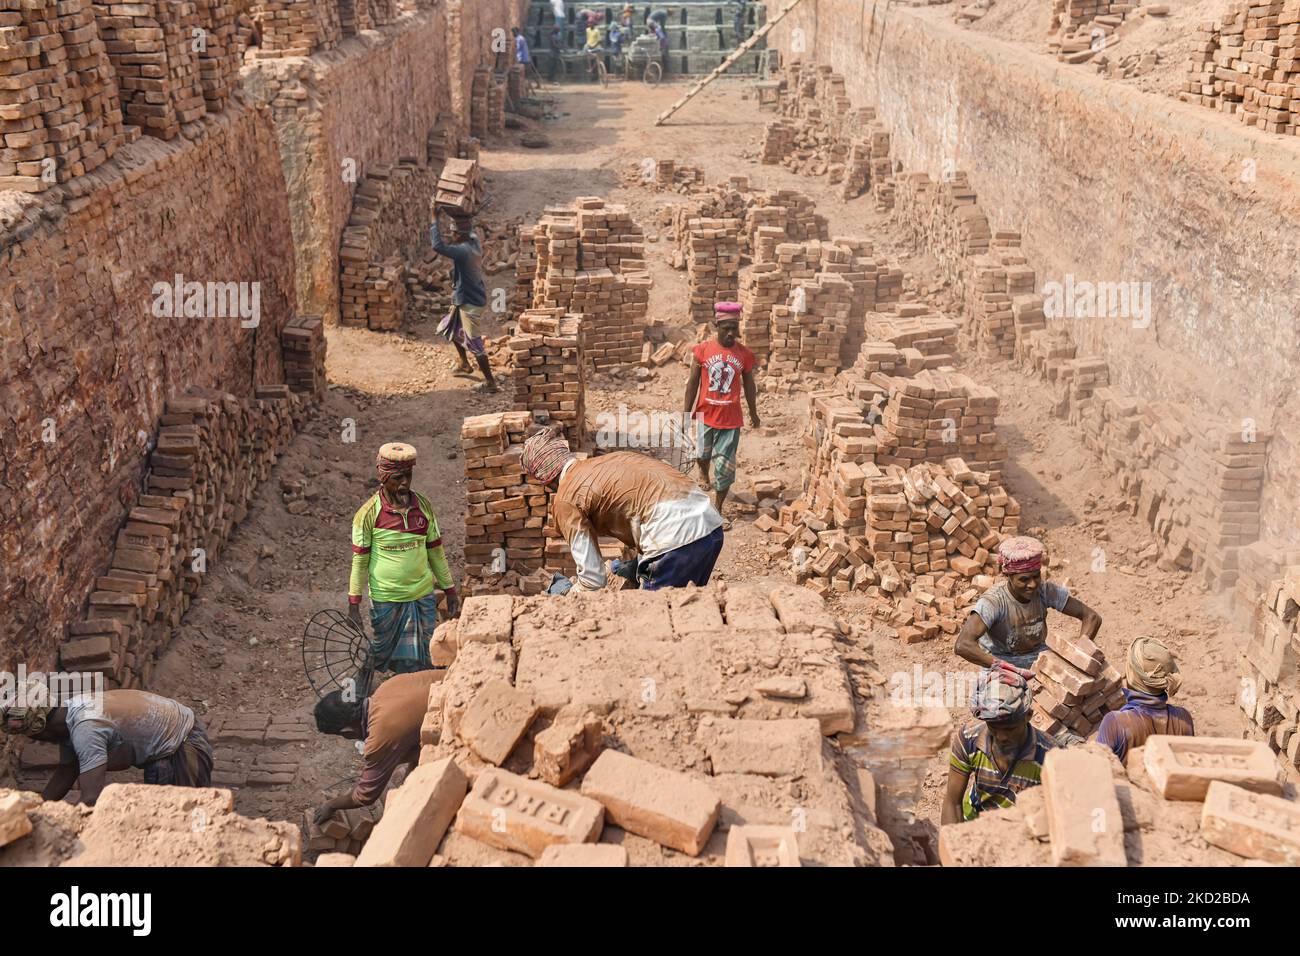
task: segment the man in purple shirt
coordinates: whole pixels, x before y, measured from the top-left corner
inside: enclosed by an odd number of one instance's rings
[[[1181,676],[1174,657],[1162,643],[1152,638],[1138,638],[1130,647],[1126,664],[1123,692],[1127,703],[1119,710],[1104,714],[1095,741],[1110,748],[1123,762],[1129,750],[1143,746],[1147,738],[1153,734],[1183,736],[1194,736],[1194,722],[1188,710],[1168,703],[1169,697],[1175,694],[1181,685]]]

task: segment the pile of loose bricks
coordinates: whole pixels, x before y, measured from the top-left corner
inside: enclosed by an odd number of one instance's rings
[[[71,623],[69,636],[59,649],[60,665],[67,671],[103,673],[107,688],[147,685],[156,655],[165,648],[208,571],[243,518],[259,484],[267,479],[280,452],[288,446],[321,396],[318,391],[294,391],[283,385],[259,388],[252,402],[218,391],[194,387],[166,404],[142,488],[118,533],[112,553],[89,598],[85,620]],[[300,346],[305,331],[313,352],[323,349],[323,328],[317,319],[285,342],[285,348]]]
[[[1123,763],[1105,747],[1095,744],[1049,750],[1043,766],[1041,785],[1020,792],[1013,807],[981,813],[975,821],[942,825],[937,843],[943,866],[1242,866],[1257,862],[1285,866],[1300,866],[1300,804],[1284,797],[1281,769],[1263,742],[1217,737],[1184,737],[1153,735],[1140,747],[1129,751]]]
[[[1297,128],[1293,103],[1300,95],[1300,2],[1293,0],[1266,2],[1235,0],[1221,19],[1200,23],[1186,83],[1179,96],[1182,100],[1237,115],[1243,123],[1271,132],[1296,136]]]
[[[349,221],[343,230],[340,247],[340,321],[342,325],[382,330],[400,329],[407,309],[405,277],[407,262],[422,254],[427,245],[431,210],[430,201],[438,175],[434,169],[408,157],[391,166],[377,166],[369,172],[356,189]]]
[[[632,365],[640,360],[647,318],[651,277],[646,269],[643,231],[622,205],[608,204],[600,198],[581,197],[569,208],[548,208],[528,235],[521,231],[521,248],[533,248],[531,257],[521,253],[518,262],[518,279],[531,295],[532,308],[557,310],[586,316],[584,353],[595,370]],[[527,261],[533,264],[532,274],[524,274]]]
[[[1050,27],[1049,50],[1056,55],[1058,60],[1073,64],[1087,62],[1115,45],[1120,39],[1116,31],[1130,13],[1137,9],[1137,3],[1113,3],[1108,0],[1054,0]]]
[[[571,448],[578,449],[585,445],[585,386],[586,358],[584,348],[586,317],[578,314],[567,314],[561,309],[533,309],[519,314],[517,333],[509,339],[508,346],[511,352],[511,373],[514,381],[514,411],[529,413],[536,422],[562,425]]]
[[[318,51],[329,50],[337,46],[344,35],[340,19],[340,4],[331,0],[254,0],[248,9],[260,35],[260,46],[249,54],[256,59],[291,57],[307,57]],[[389,21],[376,19],[377,5],[372,5],[369,12],[373,25]]]
[[[1288,567],[1261,592],[1254,602],[1252,630],[1239,664],[1239,672],[1242,678],[1237,700],[1245,716],[1247,736],[1265,742],[1286,766],[1300,770],[1300,631],[1296,628],[1300,609],[1300,563]]]
[[[162,3],[157,0],[117,4],[93,4],[87,0],[10,0],[0,8],[0,62],[3,66],[8,104],[0,112],[0,188],[37,193],[96,169],[122,146],[144,133],[169,140],[185,129],[188,135],[198,135],[195,123],[205,115],[223,110],[239,67],[233,39],[234,7],[228,3]],[[194,52],[192,32],[203,30],[205,48]]]
[[[490,136],[499,136],[505,132],[505,105],[507,80],[503,77],[497,77],[493,70],[485,65],[479,65],[473,73],[470,95],[470,134],[480,140],[485,140]]]
[[[815,594],[792,586],[768,590],[735,587],[651,592],[632,590],[571,595],[563,601],[495,595],[467,598],[460,619],[442,626],[438,641],[456,653],[444,679],[431,687],[419,765],[389,797],[384,813],[355,865],[722,866],[892,865],[891,843],[874,819],[875,782],[864,769],[839,770],[826,737],[853,731],[856,713],[847,675],[834,643],[838,627]]]

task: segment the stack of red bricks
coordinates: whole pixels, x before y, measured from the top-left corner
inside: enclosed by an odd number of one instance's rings
[[[382,804],[378,800],[372,805],[337,811],[322,825],[315,824],[314,810],[310,808],[305,811],[302,824],[306,839],[306,850],[323,853],[345,853],[354,857],[359,854],[381,816]]]
[[[852,283],[832,273],[824,272],[794,285],[786,304],[772,307],[771,349],[767,371],[773,375],[808,373],[816,375],[833,375],[840,367],[840,346],[848,326],[854,291]]]
[[[457,158],[459,145],[455,118],[449,114],[439,114],[428,134],[426,142],[426,155],[429,166],[440,174],[444,164],[448,159]]]
[[[1006,446],[998,440],[994,425],[999,398],[991,388],[979,385],[963,374],[926,369],[909,378],[890,378],[878,372],[871,380],[889,390],[889,399],[875,432],[879,447],[878,462],[909,467],[923,461],[940,461],[956,455],[965,459],[973,468],[990,472],[993,481],[999,481],[1006,456]]]
[[[340,249],[340,321],[344,325],[382,330],[400,329],[407,307],[405,276],[407,259],[420,253],[427,244],[430,211],[429,198],[434,189],[434,170],[411,159],[403,159],[394,167],[374,167],[357,187],[349,221],[343,232]]]
[[[518,458],[532,422],[532,415],[525,410],[468,417],[462,422],[461,443],[465,459],[465,487],[467,507],[464,553],[467,592],[508,589],[520,585],[521,579],[542,568],[544,553],[543,527],[548,513],[546,488],[532,481],[523,470]]]
[[[1179,98],[1236,115],[1245,123],[1273,133],[1297,134],[1294,105],[1300,95],[1300,4],[1294,0],[1236,0],[1219,21],[1208,21],[1200,24],[1185,86]]]
[[[1234,610],[1253,619],[1257,603],[1272,583],[1283,577],[1288,567],[1300,564],[1300,547],[1287,547],[1273,541],[1259,540],[1238,550],[1238,577],[1232,594]]]
[[[470,99],[470,135],[485,141],[491,129],[490,108],[490,88],[492,84],[492,71],[488,66],[480,64],[474,71],[471,82]]]
[[[1032,684],[1034,713],[1030,723],[1054,737],[1061,737],[1072,733],[1084,739],[1093,732],[1107,711],[1120,709],[1126,703],[1122,693],[1122,675],[1106,661],[1104,654],[1092,641],[1082,635],[1066,636],[1062,628],[1048,630],[1047,647],[1034,663]]]
[[[585,445],[585,369],[584,338],[586,317],[579,314],[566,314],[562,309],[531,309],[520,314],[517,334],[511,337],[508,344],[512,355],[511,373],[514,379],[514,411],[528,411],[536,421],[547,423],[556,422],[562,424],[572,448],[576,449]]]
[[[968,277],[970,260],[989,251],[992,235],[987,218],[978,205],[966,173],[956,170],[950,182],[934,182],[926,173],[911,173],[898,177],[895,201],[897,217],[919,245],[936,258],[941,275],[957,284],[959,292],[963,292]]]
[[[306,417],[311,398],[282,385],[260,388],[252,402],[210,389],[191,388],[186,396],[167,401],[143,487],[116,539],[114,550],[88,601],[86,621],[71,624],[69,637],[59,651],[64,669],[103,673],[108,688],[147,685],[156,653],[162,650],[237,524],[245,517],[250,499]]]
[[[0,1],[0,72],[4,78],[4,105],[0,105],[0,188],[35,193],[95,169],[113,155],[118,146],[129,139],[123,129],[118,87],[95,22],[94,9],[88,0],[28,2],[24,0]]]
[[[1251,635],[1239,662],[1241,685],[1238,701],[1247,721],[1247,736],[1267,742],[1270,748],[1286,766],[1300,770],[1300,631],[1296,628],[1300,614],[1300,565],[1293,564],[1267,585],[1254,601]]]
[[[623,206],[605,204],[600,198],[582,197],[570,208],[549,208],[531,232],[535,269],[532,281],[532,307],[586,315],[584,351],[588,361],[597,369],[636,364],[640,359],[652,280],[645,268],[643,233]]]
[[[490,74],[488,83],[487,102],[487,131],[489,135],[499,136],[504,134],[505,128],[505,107],[507,91],[506,79],[498,77],[494,74]]]
[[[249,9],[261,39],[261,45],[253,54],[254,58],[307,57],[319,50],[333,49],[342,37],[342,29],[339,17],[339,7],[336,3],[317,0],[254,0]]]
[[[776,262],[756,262],[743,273],[740,282],[739,300],[742,306],[740,333],[741,340],[753,353],[760,364],[765,363],[770,353],[771,341],[771,320],[773,308],[784,301],[788,292],[788,280]]]
[[[126,122],[140,126],[146,134],[168,139],[175,137],[182,126],[197,121],[206,113],[204,91],[200,81],[199,54],[193,51],[193,32],[201,27],[195,5],[190,2],[164,3],[157,0],[123,5],[121,15],[98,15],[96,19],[116,75]]]
[[[372,29],[373,25],[371,20],[369,0],[339,0],[338,6],[339,10],[341,37],[357,36],[360,31]]]
[[[980,353],[999,358],[1010,358],[1017,355],[1018,343],[1032,332],[1045,327],[1041,298],[1035,294],[1036,273],[1027,264],[1020,246],[1019,232],[999,231],[993,234],[989,251],[973,257],[968,267],[969,279],[965,287],[966,302],[971,319],[968,329]]]
[[[780,164],[793,150],[798,130],[794,123],[786,119],[780,119],[766,124],[760,150],[760,163],[770,165]]]
[[[1050,27],[1049,49],[1057,55],[1058,60],[1073,63],[1084,63],[1119,41],[1116,31],[1137,4],[1113,3],[1108,0],[1053,0],[1052,21]]]
[[[285,382],[293,392],[304,394],[313,404],[323,400],[327,383],[325,371],[326,345],[323,321],[319,316],[300,315],[288,320],[281,333],[282,359],[285,371]]]
[[[689,291],[689,319],[698,322],[712,321],[714,304],[719,301],[734,301],[739,295],[738,281],[740,260],[739,241],[739,221],[735,219],[720,219],[701,218],[690,220],[687,264]]]
[[[237,9],[234,0],[196,0],[199,25],[204,32],[202,48],[197,51],[200,81],[207,112],[212,113],[223,109],[238,82],[238,75],[242,57],[237,49],[236,26]]]
[[[468,215],[476,212],[482,200],[484,188],[481,171],[477,160],[454,158],[447,158],[443,163],[436,186],[435,200],[438,204],[450,207],[459,213]]]
[[[895,302],[890,311],[874,311],[867,314],[864,328],[866,340],[853,365],[868,375],[878,371],[892,371],[884,365],[897,361],[880,352],[883,343],[902,353],[902,365],[915,368],[937,368],[952,364],[957,350],[958,327],[955,323],[934,313],[929,306],[919,303]],[[915,361],[909,349],[915,352]]]

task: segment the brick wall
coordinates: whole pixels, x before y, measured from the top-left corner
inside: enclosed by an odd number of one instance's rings
[[[1264,533],[1300,544],[1300,508],[1294,476],[1300,468],[1300,395],[1293,386],[1297,337],[1293,315],[1300,279],[1277,263],[1293,260],[1300,246],[1300,150],[1283,138],[1260,137],[1201,109],[1058,67],[1053,59],[944,23],[941,12],[876,7],[876,15],[855,0],[807,0],[775,30],[774,45],[789,53],[794,29],[804,30],[805,57],[842,71],[854,103],[876,106],[904,166],[939,176],[945,167],[966,169],[986,211],[998,228],[1019,230],[1041,281],[1076,279],[1151,282],[1152,326],[1144,331],[1121,319],[1078,319],[1069,326],[1082,351],[1106,358],[1114,382],[1142,399],[1185,401],[1224,417],[1253,418],[1260,429],[1273,426],[1262,514]]]
[[[139,493],[144,463],[166,400],[191,385],[214,386],[251,398],[254,386],[283,382],[279,332],[292,315],[293,273],[288,210],[272,125],[264,112],[233,105],[202,121],[198,140],[143,138],[121,150],[92,177],[80,177],[13,207],[5,196],[7,226],[0,241],[0,462],[0,667],[50,665],[65,624],[84,604],[94,576],[101,573],[122,519]],[[260,326],[242,329],[238,319],[155,319],[153,286],[180,272],[187,281],[260,282]]]

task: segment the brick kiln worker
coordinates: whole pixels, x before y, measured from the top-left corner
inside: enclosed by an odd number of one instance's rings
[[[380,489],[359,508],[352,521],[352,562],[348,593],[350,619],[360,628],[360,607],[364,587],[370,587],[372,638],[370,650],[375,670],[399,673],[431,668],[428,644],[438,621],[435,584],[446,593],[448,614],[454,618],[460,605],[446,557],[436,516],[428,499],[410,487],[417,454],[411,445],[390,442],[379,449],[376,465]]]
[[[531,477],[555,490],[550,506],[556,526],[567,542],[577,568],[576,582],[580,590],[598,590],[607,584],[607,574],[598,544],[600,536],[611,536],[637,552],[636,578],[645,590],[707,584],[724,541],[722,519],[704,491],[670,465],[635,452],[618,452],[579,461],[572,455],[565,441],[548,428],[525,441],[520,464]]]
[[[344,699],[342,690],[331,691],[318,702],[314,711],[318,731],[352,740],[365,740],[361,775],[351,790],[327,800],[316,810],[314,818],[317,825],[323,824],[337,811],[371,805],[380,798],[397,768],[404,764],[412,768],[418,761],[420,742],[420,728],[425,716],[432,683],[443,678],[445,672],[427,670],[415,673],[398,675],[387,680],[368,697],[360,701]]]
[[[472,353],[485,380],[482,389],[496,393],[497,389],[482,337],[477,328],[477,323],[488,302],[482,268],[483,246],[473,230],[471,220],[453,215],[453,242],[447,243],[442,236],[438,219],[439,213],[449,211],[438,205],[431,228],[431,244],[434,252],[452,260],[453,293],[451,310],[439,324],[437,332],[456,347],[461,362],[454,374],[472,377],[473,372],[468,362],[466,352]]]
[[[686,388],[684,414],[699,423],[698,465],[704,488],[713,490],[715,507],[721,515],[729,489],[734,481],[739,440],[744,421],[740,403],[742,387],[749,410],[752,428],[761,426],[756,405],[756,387],[753,375],[755,360],[753,353],[738,341],[740,302],[718,302],[714,306],[716,338],[694,347],[692,365]],[[724,530],[731,530],[730,522],[724,517]],[[710,463],[713,469],[712,480],[709,473]]]
[[[982,596],[968,617],[956,640],[955,654],[982,667],[1002,667],[1020,671],[1026,677],[1031,676],[1029,669],[1045,647],[1047,609],[1052,608],[1081,621],[1081,635],[1092,640],[1103,622],[1101,616],[1070,594],[1064,586],[1041,580],[1043,545],[1033,537],[1019,536],[1005,539],[999,547],[999,560],[1005,579]]]
[[[47,800],[59,801],[77,784],[82,804],[94,805],[107,782],[107,772],[142,767],[146,784],[194,787],[210,786],[214,752],[204,730],[198,726],[193,710],[174,700],[139,690],[107,690],[101,694],[78,695],[60,706],[0,706],[0,726],[4,732],[61,744],[61,760],[41,795]],[[27,694],[34,703],[38,690],[29,682]]]
[[[1186,736],[1195,736],[1194,723],[1189,710],[1169,704],[1169,697],[1175,695],[1183,680],[1173,655],[1164,644],[1152,638],[1137,638],[1130,646],[1126,663],[1123,692],[1126,704],[1117,711],[1110,711],[1104,715],[1098,728],[1096,742],[1108,747],[1123,761],[1131,749],[1142,747],[1151,734]]]
[[[955,736],[950,753],[947,786],[941,812],[941,824],[973,820],[983,811],[1013,806],[1019,792],[1040,784],[1043,764],[1048,750],[1056,746],[1051,737],[1031,725],[1032,695],[1026,679],[1017,673],[999,668],[990,668],[980,672],[968,706],[975,720],[962,727]]]

